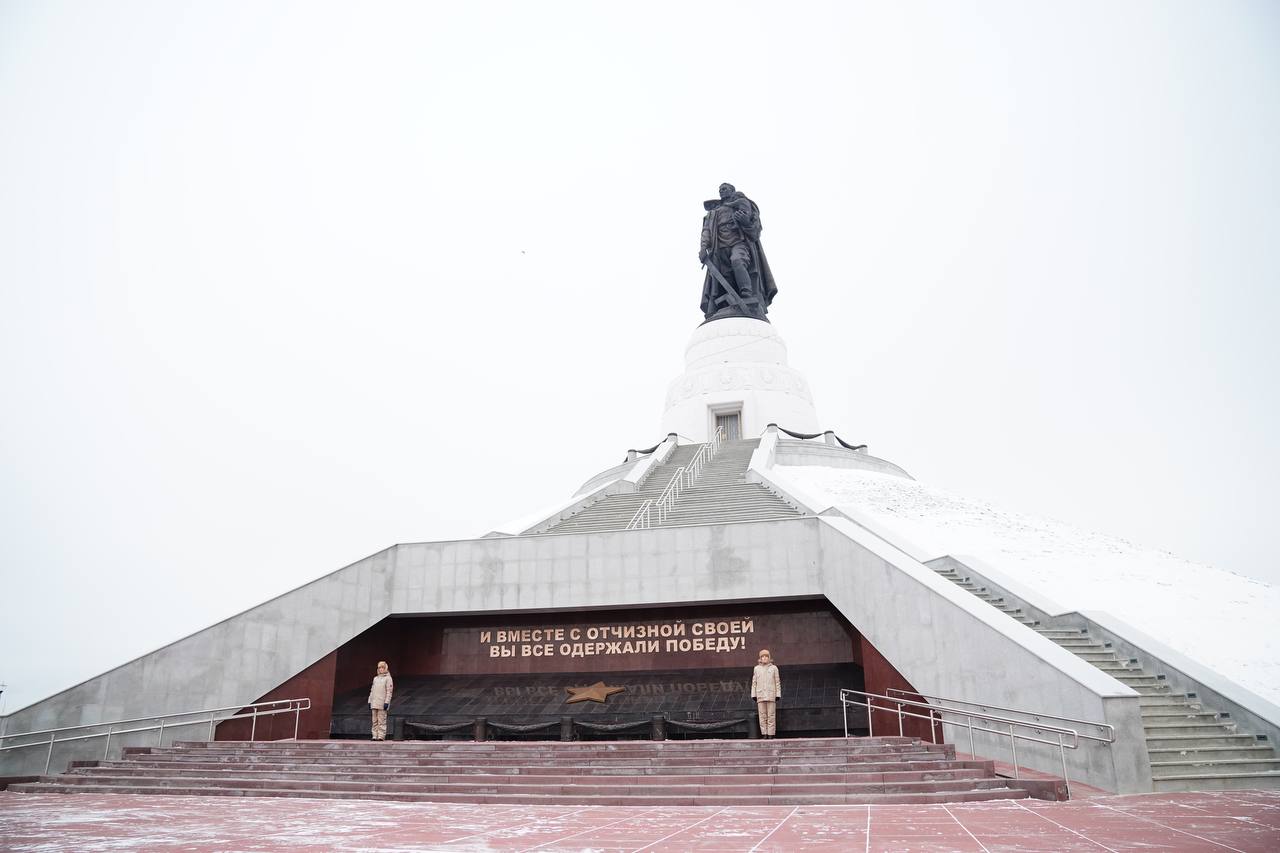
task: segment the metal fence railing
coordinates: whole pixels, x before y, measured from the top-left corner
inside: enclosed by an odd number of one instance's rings
[[[276,700],[218,708],[172,713],[31,731],[0,734],[0,752],[43,746],[47,746],[45,773],[49,772],[55,745],[104,738],[103,761],[107,758],[110,751],[112,738],[149,731],[158,731],[157,746],[163,746],[165,732],[197,725],[208,725],[208,739],[212,742],[216,725],[227,720],[244,719],[251,720],[250,740],[256,740],[258,718],[291,713],[295,715],[293,739],[297,739],[301,712],[311,708],[310,698],[296,699]],[[133,724],[159,721],[152,725],[135,726]],[[63,737],[59,735],[70,732],[84,733]],[[22,743],[4,743],[22,738]],[[105,731],[87,731],[93,729],[105,729]]]
[[[869,735],[874,736],[874,713],[885,713],[897,715],[899,736],[904,733],[904,722],[907,718],[928,720],[932,738],[936,743],[938,730],[950,726],[967,730],[971,754],[976,755],[975,733],[985,733],[1008,739],[1014,778],[1020,779],[1017,746],[1019,741],[1035,743],[1057,748],[1063,779],[1070,797],[1066,758],[1066,749],[1077,749],[1082,739],[1110,744],[1115,741],[1114,728],[1107,724],[955,700],[927,697],[902,691],[893,691],[902,695],[882,695],[841,688],[840,697],[844,719],[845,736],[849,737],[848,710],[850,705],[867,708]],[[1075,727],[1050,723],[1045,720],[1088,726],[1092,731],[1083,734]],[[920,699],[908,699],[907,695],[917,695]]]
[[[1026,710],[928,695],[896,688],[888,688],[886,692],[891,697],[913,698],[918,701],[926,701],[936,706],[945,708],[953,706],[953,710],[973,709],[985,713],[993,712],[1005,715],[1021,715],[1028,724],[1047,724],[1054,725],[1066,723],[1068,728],[1074,728],[1080,739],[1110,744],[1116,741],[1115,727],[1110,724]]]

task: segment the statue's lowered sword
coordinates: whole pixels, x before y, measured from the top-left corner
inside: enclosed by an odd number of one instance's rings
[[[727,281],[715,265],[709,259],[704,262],[704,266],[710,271],[712,275],[719,283],[725,291],[725,296],[741,310],[745,312],[749,312],[748,308],[739,296],[736,291]]]

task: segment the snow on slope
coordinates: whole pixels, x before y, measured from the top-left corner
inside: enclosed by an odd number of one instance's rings
[[[833,505],[867,514],[898,537],[935,557],[973,555],[1069,610],[1103,610],[1274,703],[1280,704],[1280,587],[1108,536],[1084,531],[1062,523],[1006,511],[979,500],[963,498],[918,482],[886,474],[813,466],[778,466],[775,470],[816,495],[824,495]]]

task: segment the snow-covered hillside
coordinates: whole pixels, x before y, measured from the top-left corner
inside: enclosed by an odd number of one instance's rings
[[[1180,559],[1170,554],[1048,520],[1015,513],[896,476],[845,469],[810,466],[779,466],[773,471],[836,506],[863,513],[931,557],[973,555],[1069,610],[1104,610],[1277,705],[1280,701],[1280,588],[1221,569]]]

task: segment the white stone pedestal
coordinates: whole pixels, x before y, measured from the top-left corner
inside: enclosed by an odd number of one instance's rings
[[[705,442],[714,431],[717,415],[741,410],[742,438],[757,438],[769,423],[800,432],[818,432],[818,421],[807,383],[801,374],[788,366],[786,345],[770,323],[748,318],[727,318],[706,323],[695,330],[686,348],[686,371],[669,385],[662,430],[698,442]]]

